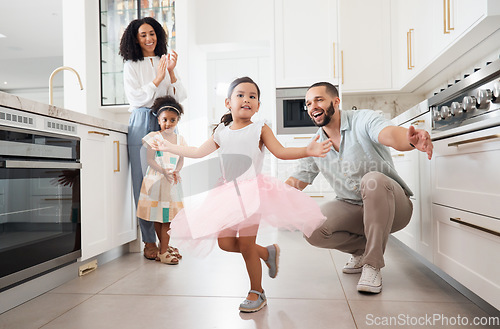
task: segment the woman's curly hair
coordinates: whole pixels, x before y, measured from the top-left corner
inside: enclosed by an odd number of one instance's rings
[[[144,24],[148,24],[152,26],[155,32],[157,40],[157,43],[154,51],[155,55],[160,57],[167,53],[167,32],[162,27],[158,21],[151,17],[143,17],[145,18],[136,19],[129,23],[122,36],[120,43],[119,55],[123,57],[124,61],[129,60],[136,61],[145,59],[143,53],[137,39],[138,29]]]

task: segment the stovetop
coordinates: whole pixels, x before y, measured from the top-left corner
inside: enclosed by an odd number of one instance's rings
[[[500,124],[500,59],[479,70],[428,100],[428,104],[432,117],[432,136],[455,134]]]

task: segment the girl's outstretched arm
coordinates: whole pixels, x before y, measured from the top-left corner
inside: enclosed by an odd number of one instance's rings
[[[317,142],[319,135],[306,147],[283,147],[279,141],[277,140],[269,126],[264,125],[262,129],[261,138],[264,144],[269,150],[273,155],[280,159],[286,160],[290,160],[313,156],[316,157],[325,157],[329,151],[332,145],[331,141],[329,139],[320,143]]]
[[[201,158],[213,152],[219,148],[219,146],[215,142],[212,135],[210,138],[199,147],[195,147],[180,145],[173,144],[165,140],[160,141],[156,140],[152,141],[151,146],[154,150],[167,151],[183,157],[192,158]]]

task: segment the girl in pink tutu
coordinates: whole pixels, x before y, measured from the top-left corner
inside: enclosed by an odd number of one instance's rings
[[[246,264],[251,287],[247,297],[240,305],[240,312],[256,312],[265,306],[267,301],[261,285],[262,275],[261,258],[269,268],[269,275],[272,279],[277,276],[280,250],[277,244],[264,247],[256,244],[256,237],[259,226],[268,225],[301,231],[308,237],[325,219],[317,204],[305,194],[273,178],[261,174],[264,155],[264,146],[276,157],[282,159],[297,159],[310,156],[325,157],[331,146],[330,140],[320,143],[316,142],[317,138],[306,147],[298,148],[285,148],[277,140],[269,126],[262,121],[252,122],[252,117],[260,108],[260,91],[256,83],[246,76],[231,82],[225,104],[229,112],[223,116],[213,135],[199,147],[192,147],[172,144],[165,140],[152,142],[153,149],[167,151],[187,158],[200,158],[208,155],[218,149],[222,175],[222,182],[210,191],[201,205],[192,210],[186,205],[173,220],[170,233],[172,238],[189,239],[191,243],[216,237],[221,250],[241,253]]]

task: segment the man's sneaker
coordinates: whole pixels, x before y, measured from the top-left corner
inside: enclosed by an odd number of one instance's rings
[[[382,289],[382,279],[380,269],[377,269],[370,265],[365,264],[362,269],[362,273],[359,281],[357,285],[357,290],[361,292],[380,293]]]
[[[363,266],[362,262],[363,256],[364,255],[351,255],[350,259],[348,261],[343,268],[342,272],[348,274],[361,273]]]

